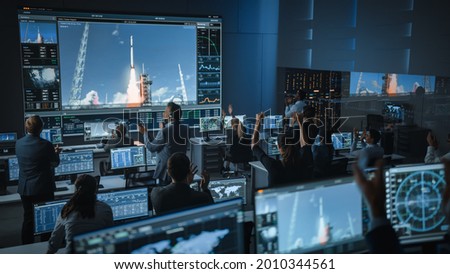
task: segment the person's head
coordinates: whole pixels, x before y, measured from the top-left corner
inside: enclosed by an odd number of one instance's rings
[[[381,135],[379,131],[375,129],[370,129],[366,134],[366,143],[371,144],[376,144],[380,141],[381,137]]]
[[[123,138],[121,137],[126,136],[127,132],[127,128],[126,128],[125,124],[121,123],[120,124],[116,126],[115,131],[115,133],[118,138]]]
[[[314,107],[313,107],[309,105],[305,105],[303,108],[303,118],[306,119],[313,118],[315,115],[315,111]]]
[[[169,102],[166,107],[165,112],[165,117],[171,120],[177,121],[181,121],[180,120],[182,116],[181,106],[173,102]]]
[[[297,159],[298,154],[297,153],[297,148],[296,139],[293,131],[289,131],[281,133],[277,136],[278,149],[282,158],[282,161],[286,164],[291,164],[293,165]]]
[[[231,125],[231,126],[234,131],[238,136],[240,138],[242,138],[244,134],[244,130],[243,125],[238,118],[234,118],[230,121]]]
[[[295,101],[304,100],[305,98],[304,92],[301,90],[299,90],[296,92]]]
[[[79,176],[74,183],[75,187],[75,191],[72,197],[67,204],[63,207],[61,215],[65,219],[71,212],[76,211],[79,213],[82,218],[93,218],[95,215],[95,204],[97,199],[96,197],[98,186],[97,180],[91,175],[84,174]]]
[[[44,124],[43,123],[42,119],[38,115],[35,115],[28,117],[25,123],[25,126],[27,133],[37,136],[38,135],[42,132]]]
[[[179,153],[174,153],[168,160],[167,164],[168,168],[168,173],[170,177],[171,177],[173,182],[185,182],[188,176],[191,171],[189,158],[187,157],[185,153],[177,152]]]

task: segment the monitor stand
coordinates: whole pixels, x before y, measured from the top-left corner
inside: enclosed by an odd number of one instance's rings
[[[336,157],[340,157],[343,155],[341,155],[339,150],[334,150],[335,154],[334,156]]]
[[[203,134],[203,141],[205,142],[209,142],[211,140],[209,136],[209,134],[210,133],[206,132],[204,133]]]

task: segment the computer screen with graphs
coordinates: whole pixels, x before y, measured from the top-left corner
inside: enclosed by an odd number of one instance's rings
[[[283,127],[283,116],[281,115],[270,115],[265,117],[264,116],[263,124],[263,128],[266,129],[278,129]]]
[[[73,242],[74,253],[105,253],[128,254],[204,254],[216,253],[229,254],[244,252],[244,241],[242,202],[241,198],[226,201],[151,218],[75,236]]]
[[[111,165],[111,169],[121,169],[137,167],[144,166],[146,165],[147,161],[145,154],[146,150],[145,146],[131,146],[127,147],[124,147],[111,149],[110,152]]]
[[[218,202],[235,198],[243,198],[243,204],[246,204],[246,179],[244,176],[239,178],[233,178],[217,180],[211,180],[208,187],[215,202]],[[198,183],[196,182],[191,184],[191,188],[192,188],[198,191]]]
[[[17,133],[13,132],[3,132],[5,133],[0,133],[0,143],[9,143],[16,142],[17,140]]]
[[[366,248],[363,235],[367,219],[361,195],[351,176],[344,178],[264,190],[259,190],[255,195],[256,253],[346,253],[362,251]]]
[[[59,157],[60,159],[60,163],[55,169],[55,175],[59,176],[60,175],[65,175],[78,174],[89,173],[94,171],[94,156],[92,150],[83,150],[85,151],[70,152],[64,153],[60,153]]]
[[[331,137],[332,137],[332,142],[334,150],[349,150],[351,149],[352,141],[352,132],[342,132],[338,133],[333,133]]]
[[[17,181],[19,178],[19,168],[18,161],[17,157],[10,157],[12,158],[8,158],[8,173],[9,181]]]
[[[442,195],[446,185],[444,177],[444,168],[442,164],[433,164],[429,165],[415,165],[390,168],[386,173],[386,210],[387,216],[390,220],[402,243],[411,243],[428,241],[432,239],[443,239],[444,235],[449,230],[449,223],[446,219],[442,209]]]
[[[106,203],[112,208],[114,221],[122,221],[135,219],[141,217],[148,217],[148,200],[149,200],[147,188],[130,188],[132,189],[120,190],[114,190],[97,194],[97,199]],[[51,201],[34,205],[34,219],[35,227],[34,234],[38,235],[51,232],[56,224],[56,221],[63,207],[70,199],[62,199],[64,200]]]
[[[40,137],[49,141],[53,144],[61,144],[63,143],[62,134],[62,129],[60,128],[52,128],[50,129],[43,129],[40,135]]]

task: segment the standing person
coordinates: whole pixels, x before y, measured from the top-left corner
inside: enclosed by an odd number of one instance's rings
[[[56,188],[54,174],[54,167],[58,166],[60,161],[59,157],[60,149],[57,145],[54,149],[52,143],[40,137],[44,125],[42,119],[36,115],[28,118],[25,123],[26,135],[16,142],[16,155],[18,160],[19,170],[19,175],[18,192],[20,195],[24,211],[22,229],[22,244],[29,244],[34,242],[33,204],[54,199],[54,192]]]
[[[79,176],[75,182],[75,192],[69,201],[63,207],[57,219],[52,233],[48,243],[48,249],[47,253],[56,253],[61,248],[65,247],[67,253],[71,253],[72,249],[72,240],[74,235],[99,229],[113,225],[113,215],[111,207],[107,204],[98,200],[96,195],[98,188],[97,180],[94,177],[84,174]]]
[[[160,184],[166,184],[170,183],[170,179],[167,173],[167,161],[171,155],[177,152],[186,153],[188,142],[188,135],[189,129],[187,125],[180,124],[180,120],[182,116],[181,108],[177,103],[169,102],[163,114],[163,118],[168,120],[168,124],[160,123],[160,130],[155,138],[151,140],[148,135],[147,129],[141,124],[139,126],[139,131],[144,137],[144,142],[148,150],[153,153],[156,153],[156,169],[153,178],[158,179]]]

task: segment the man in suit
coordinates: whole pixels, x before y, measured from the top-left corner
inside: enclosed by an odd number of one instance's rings
[[[168,168],[168,173],[173,182],[166,186],[154,188],[151,193],[151,201],[156,214],[160,214],[184,208],[202,205],[206,204],[210,204],[214,202],[208,187],[209,183],[209,176],[206,171],[202,173],[202,178],[199,184],[200,191],[196,191],[191,188],[190,185],[193,181],[193,177],[196,172],[192,167],[189,159],[185,153],[174,153],[169,159],[167,164]]]
[[[54,167],[58,166],[60,161],[59,157],[60,149],[58,146],[54,149],[52,143],[40,137],[43,127],[43,122],[40,117],[36,115],[28,118],[25,123],[26,130],[27,134],[16,142],[16,155],[18,160],[19,170],[19,176],[18,193],[20,194],[24,211],[24,217],[22,227],[22,244],[34,243],[33,210],[33,204],[54,199],[54,192],[56,188],[54,176]]]
[[[187,125],[180,124],[180,120],[182,115],[181,107],[177,103],[170,102],[166,107],[162,117],[169,122],[167,124],[160,122],[160,130],[157,135],[153,140],[150,140],[147,129],[141,124],[139,126],[139,131],[144,137],[144,142],[148,150],[153,153],[156,153],[156,167],[153,178],[155,179],[159,179],[159,184],[166,184],[170,183],[170,179],[167,174],[167,161],[171,155],[177,152],[186,153],[188,142],[188,133],[189,129]]]

